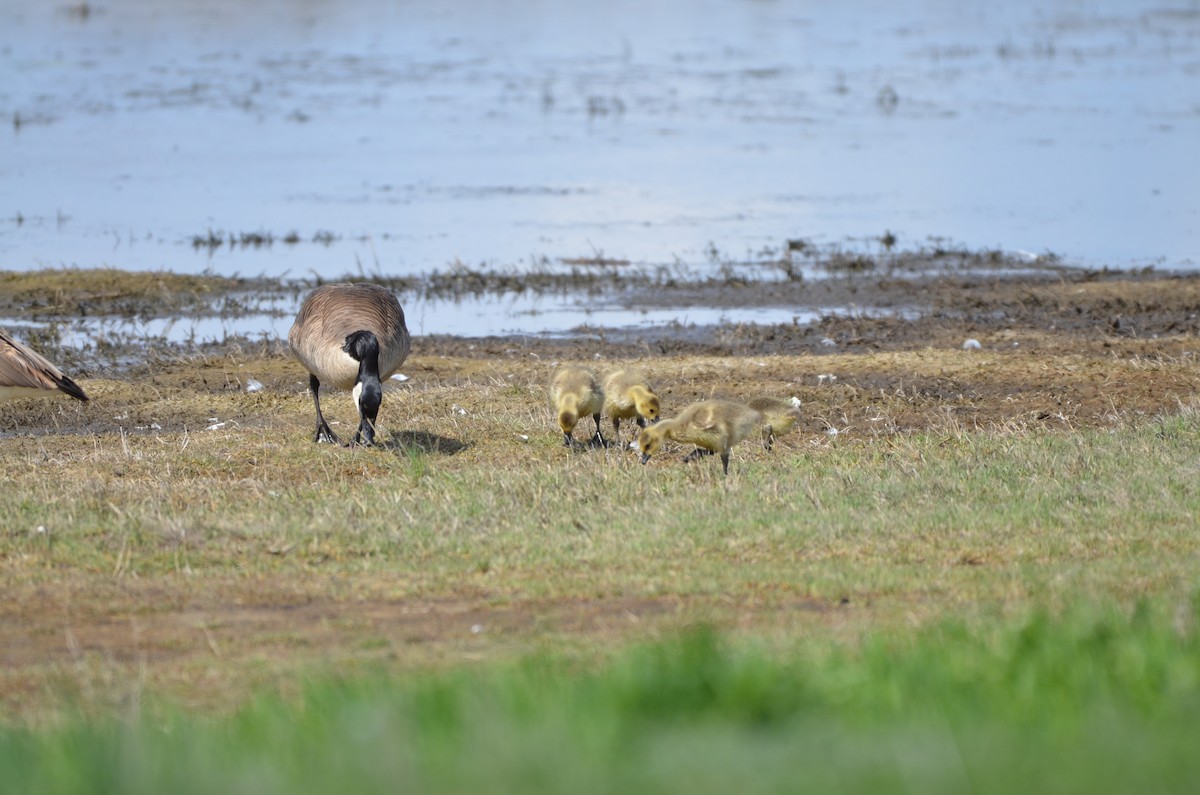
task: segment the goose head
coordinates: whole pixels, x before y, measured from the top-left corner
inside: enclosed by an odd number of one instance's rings
[[[373,445],[375,437],[375,427],[380,406],[382,402],[382,387],[378,367],[379,345],[376,337],[371,331],[356,331],[346,337],[342,350],[359,362],[359,369],[355,385],[352,390],[353,399],[360,416],[360,424],[354,438],[354,444]]]

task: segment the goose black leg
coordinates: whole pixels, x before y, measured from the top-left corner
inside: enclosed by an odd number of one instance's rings
[[[316,411],[316,427],[313,438],[313,442],[326,442],[340,445],[340,441],[327,423],[322,414],[319,401],[319,393],[320,383],[318,378],[314,375],[310,374],[310,381],[309,385],[313,396],[314,404]]]

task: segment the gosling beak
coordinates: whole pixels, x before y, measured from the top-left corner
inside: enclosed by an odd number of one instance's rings
[[[650,459],[651,455],[647,453],[648,454],[643,454],[641,458],[641,462],[643,465],[647,463]]]

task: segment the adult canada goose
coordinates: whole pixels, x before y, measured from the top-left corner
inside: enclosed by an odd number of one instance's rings
[[[82,401],[89,399],[82,389],[47,359],[0,330],[0,399],[53,395],[61,392]]]
[[[550,403],[556,414],[558,424],[564,435],[564,447],[573,445],[573,429],[581,417],[591,414],[595,422],[596,431],[590,442],[603,446],[604,441],[600,428],[600,421],[604,400],[603,391],[595,373],[586,367],[563,365],[555,370],[550,387]]]
[[[720,455],[725,474],[728,474],[730,450],[763,423],[763,414],[743,404],[724,400],[705,400],[686,407],[677,417],[663,420],[642,430],[638,442],[643,465],[659,450],[665,438],[696,445],[697,449],[684,458],[685,462],[714,452]]]
[[[657,421],[660,411],[660,401],[641,372],[630,369],[620,369],[608,375],[604,382],[605,410],[612,421],[615,436],[619,436],[619,427],[622,419],[635,419],[638,426],[644,428],[647,422],[653,423]]]
[[[768,396],[759,396],[748,401],[748,406],[762,414],[764,419],[762,424],[763,442],[766,449],[771,451],[775,436],[787,434],[800,417],[800,400],[794,397],[789,400]]]
[[[382,381],[390,376],[402,365],[410,350],[410,337],[402,308],[393,294],[381,286],[364,283],[338,283],[319,286],[305,298],[288,336],[292,351],[310,373],[309,383],[316,411],[316,429],[312,441],[341,443],[322,416],[318,392],[322,383],[351,391],[361,420],[352,442],[373,445],[377,417],[382,398]]]

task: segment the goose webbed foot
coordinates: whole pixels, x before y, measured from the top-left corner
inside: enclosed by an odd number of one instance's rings
[[[341,441],[328,425],[328,424],[322,421],[317,424],[313,437],[313,443],[328,443],[338,445],[342,445]]]

